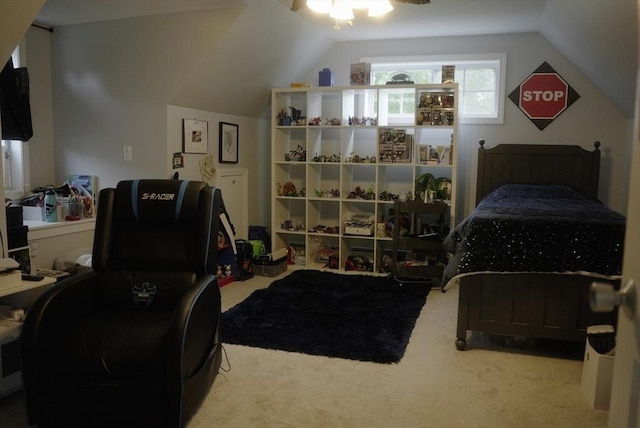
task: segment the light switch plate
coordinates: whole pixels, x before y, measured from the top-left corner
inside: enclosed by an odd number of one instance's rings
[[[131,161],[132,159],[132,146],[130,145],[124,145],[123,148],[123,160],[127,161]]]

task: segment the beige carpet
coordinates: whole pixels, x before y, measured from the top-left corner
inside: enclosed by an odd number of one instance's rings
[[[459,352],[454,347],[457,303],[457,288],[444,293],[433,289],[418,320],[403,360],[399,364],[387,365],[314,356],[233,345],[225,345],[229,363],[223,362],[223,367],[229,371],[220,373],[201,409],[190,421],[188,428],[230,427],[297,427],[385,427],[606,427],[608,412],[591,409],[580,390],[582,363],[581,359],[568,359],[563,351],[544,356],[532,345],[521,351],[522,346],[504,345],[497,351],[495,343],[479,335],[471,337],[469,351]],[[272,278],[256,277],[244,282],[235,282],[222,288],[224,310],[245,299],[255,289],[268,286]],[[19,394],[0,400],[0,426],[14,428],[27,427]]]

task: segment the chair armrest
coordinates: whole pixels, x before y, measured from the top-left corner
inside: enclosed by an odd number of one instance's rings
[[[29,346],[37,348],[36,337],[50,337],[45,330],[54,330],[53,337],[55,337],[55,331],[60,325],[64,325],[81,313],[94,309],[96,286],[96,272],[88,272],[73,276],[55,284],[42,293],[27,312],[22,328],[21,337],[22,347]]]
[[[176,345],[170,348],[174,365],[169,367],[180,367],[181,373],[176,373],[176,380],[181,382],[189,378],[201,368],[213,348],[219,344],[219,327],[221,307],[220,291],[217,282],[217,278],[213,275],[206,275],[198,278],[191,288],[186,292],[176,307],[174,313],[174,321],[166,339]]]
[[[95,289],[96,275],[93,271],[73,276],[53,285],[40,295],[29,309],[21,330],[20,341],[20,358],[22,371],[24,395],[28,411],[28,419],[32,424],[38,412],[37,389],[40,373],[40,358],[47,358],[46,353],[41,351],[52,341],[58,337],[57,333],[69,323],[72,318],[77,317],[79,312],[93,310]]]

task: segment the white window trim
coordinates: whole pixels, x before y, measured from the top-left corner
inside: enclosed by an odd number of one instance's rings
[[[498,79],[498,91],[496,95],[497,103],[497,116],[493,118],[474,117],[459,115],[460,123],[465,124],[504,124],[504,106],[506,98],[506,77],[507,57],[507,53],[487,53],[485,54],[434,55],[418,56],[401,56],[379,57],[364,57],[360,58],[361,62],[373,63],[404,64],[410,62],[441,63],[446,64],[458,64],[497,61],[500,65],[500,69]]]

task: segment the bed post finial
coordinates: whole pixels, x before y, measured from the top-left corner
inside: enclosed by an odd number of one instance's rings
[[[481,147],[484,148],[485,141],[484,139],[480,139],[479,142],[478,142]]]
[[[593,144],[595,148],[595,150],[599,150],[599,148],[601,144],[599,141],[595,141]]]

